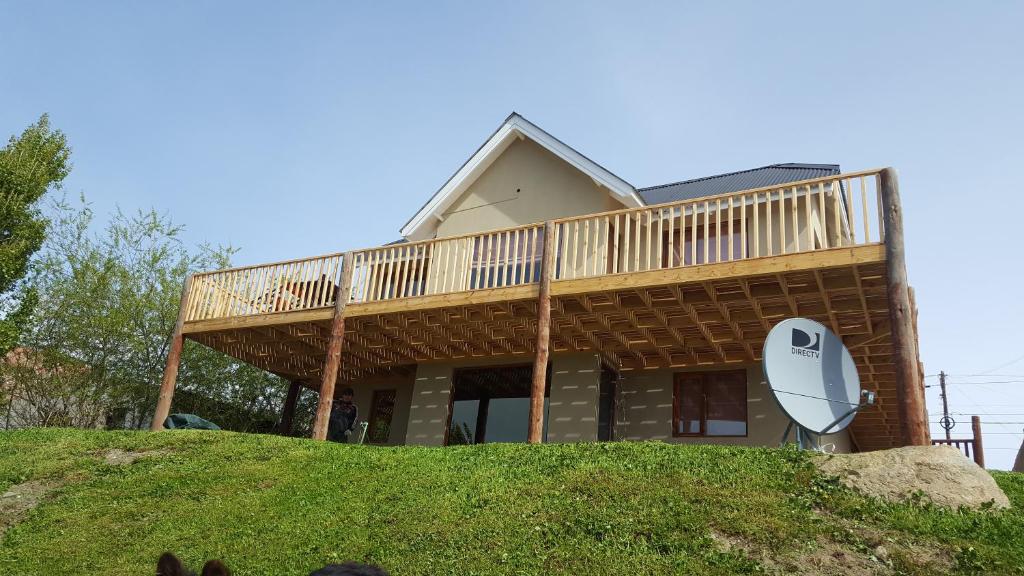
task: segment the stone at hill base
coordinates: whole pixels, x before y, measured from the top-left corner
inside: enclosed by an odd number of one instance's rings
[[[1011,503],[989,474],[952,446],[915,446],[861,453],[824,455],[816,460],[819,469],[826,474],[839,477],[844,484],[865,494],[893,501],[905,501],[919,491],[934,504],[955,509],[961,506],[978,509],[991,500],[994,508],[1009,508]]]

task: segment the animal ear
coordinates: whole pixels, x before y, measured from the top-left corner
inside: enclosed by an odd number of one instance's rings
[[[222,561],[218,560],[209,560],[203,567],[201,574],[201,576],[230,576],[230,571]]]
[[[173,554],[169,552],[164,552],[158,560],[156,572],[157,576],[184,576],[185,572],[184,568],[180,560]]]

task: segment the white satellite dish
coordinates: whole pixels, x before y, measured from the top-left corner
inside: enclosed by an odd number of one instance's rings
[[[797,443],[803,446],[802,432],[820,435],[841,431],[848,426],[860,408],[873,403],[875,394],[861,390],[859,376],[853,358],[839,337],[818,322],[802,318],[792,318],[779,323],[769,333],[764,344],[763,367],[767,381],[781,409],[792,420],[783,437],[784,441],[793,425],[797,425]]]

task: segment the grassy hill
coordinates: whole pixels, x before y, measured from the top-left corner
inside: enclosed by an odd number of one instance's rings
[[[0,575],[100,574],[153,575],[156,556],[169,549],[197,567],[203,559],[221,557],[240,575],[303,575],[329,561],[358,560],[379,564],[395,574],[591,574],[874,573],[1024,573],[1024,475],[997,472],[995,478],[1012,499],[1015,509],[996,513],[941,510],[927,505],[891,505],[865,499],[818,475],[805,454],[796,451],[634,443],[570,445],[490,445],[440,449],[343,446],[298,439],[217,432],[174,431],[155,434],[48,429],[0,433],[0,491],[33,492],[40,500],[36,507],[19,512],[8,506],[0,549]]]

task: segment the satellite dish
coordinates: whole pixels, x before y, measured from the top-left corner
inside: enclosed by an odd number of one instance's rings
[[[769,333],[764,344],[763,367],[767,381],[781,409],[798,427],[798,442],[802,445],[800,430],[818,435],[841,431],[848,426],[860,408],[873,403],[875,394],[860,390],[860,380],[853,358],[839,337],[818,322],[802,318],[792,318],[779,323]]]

